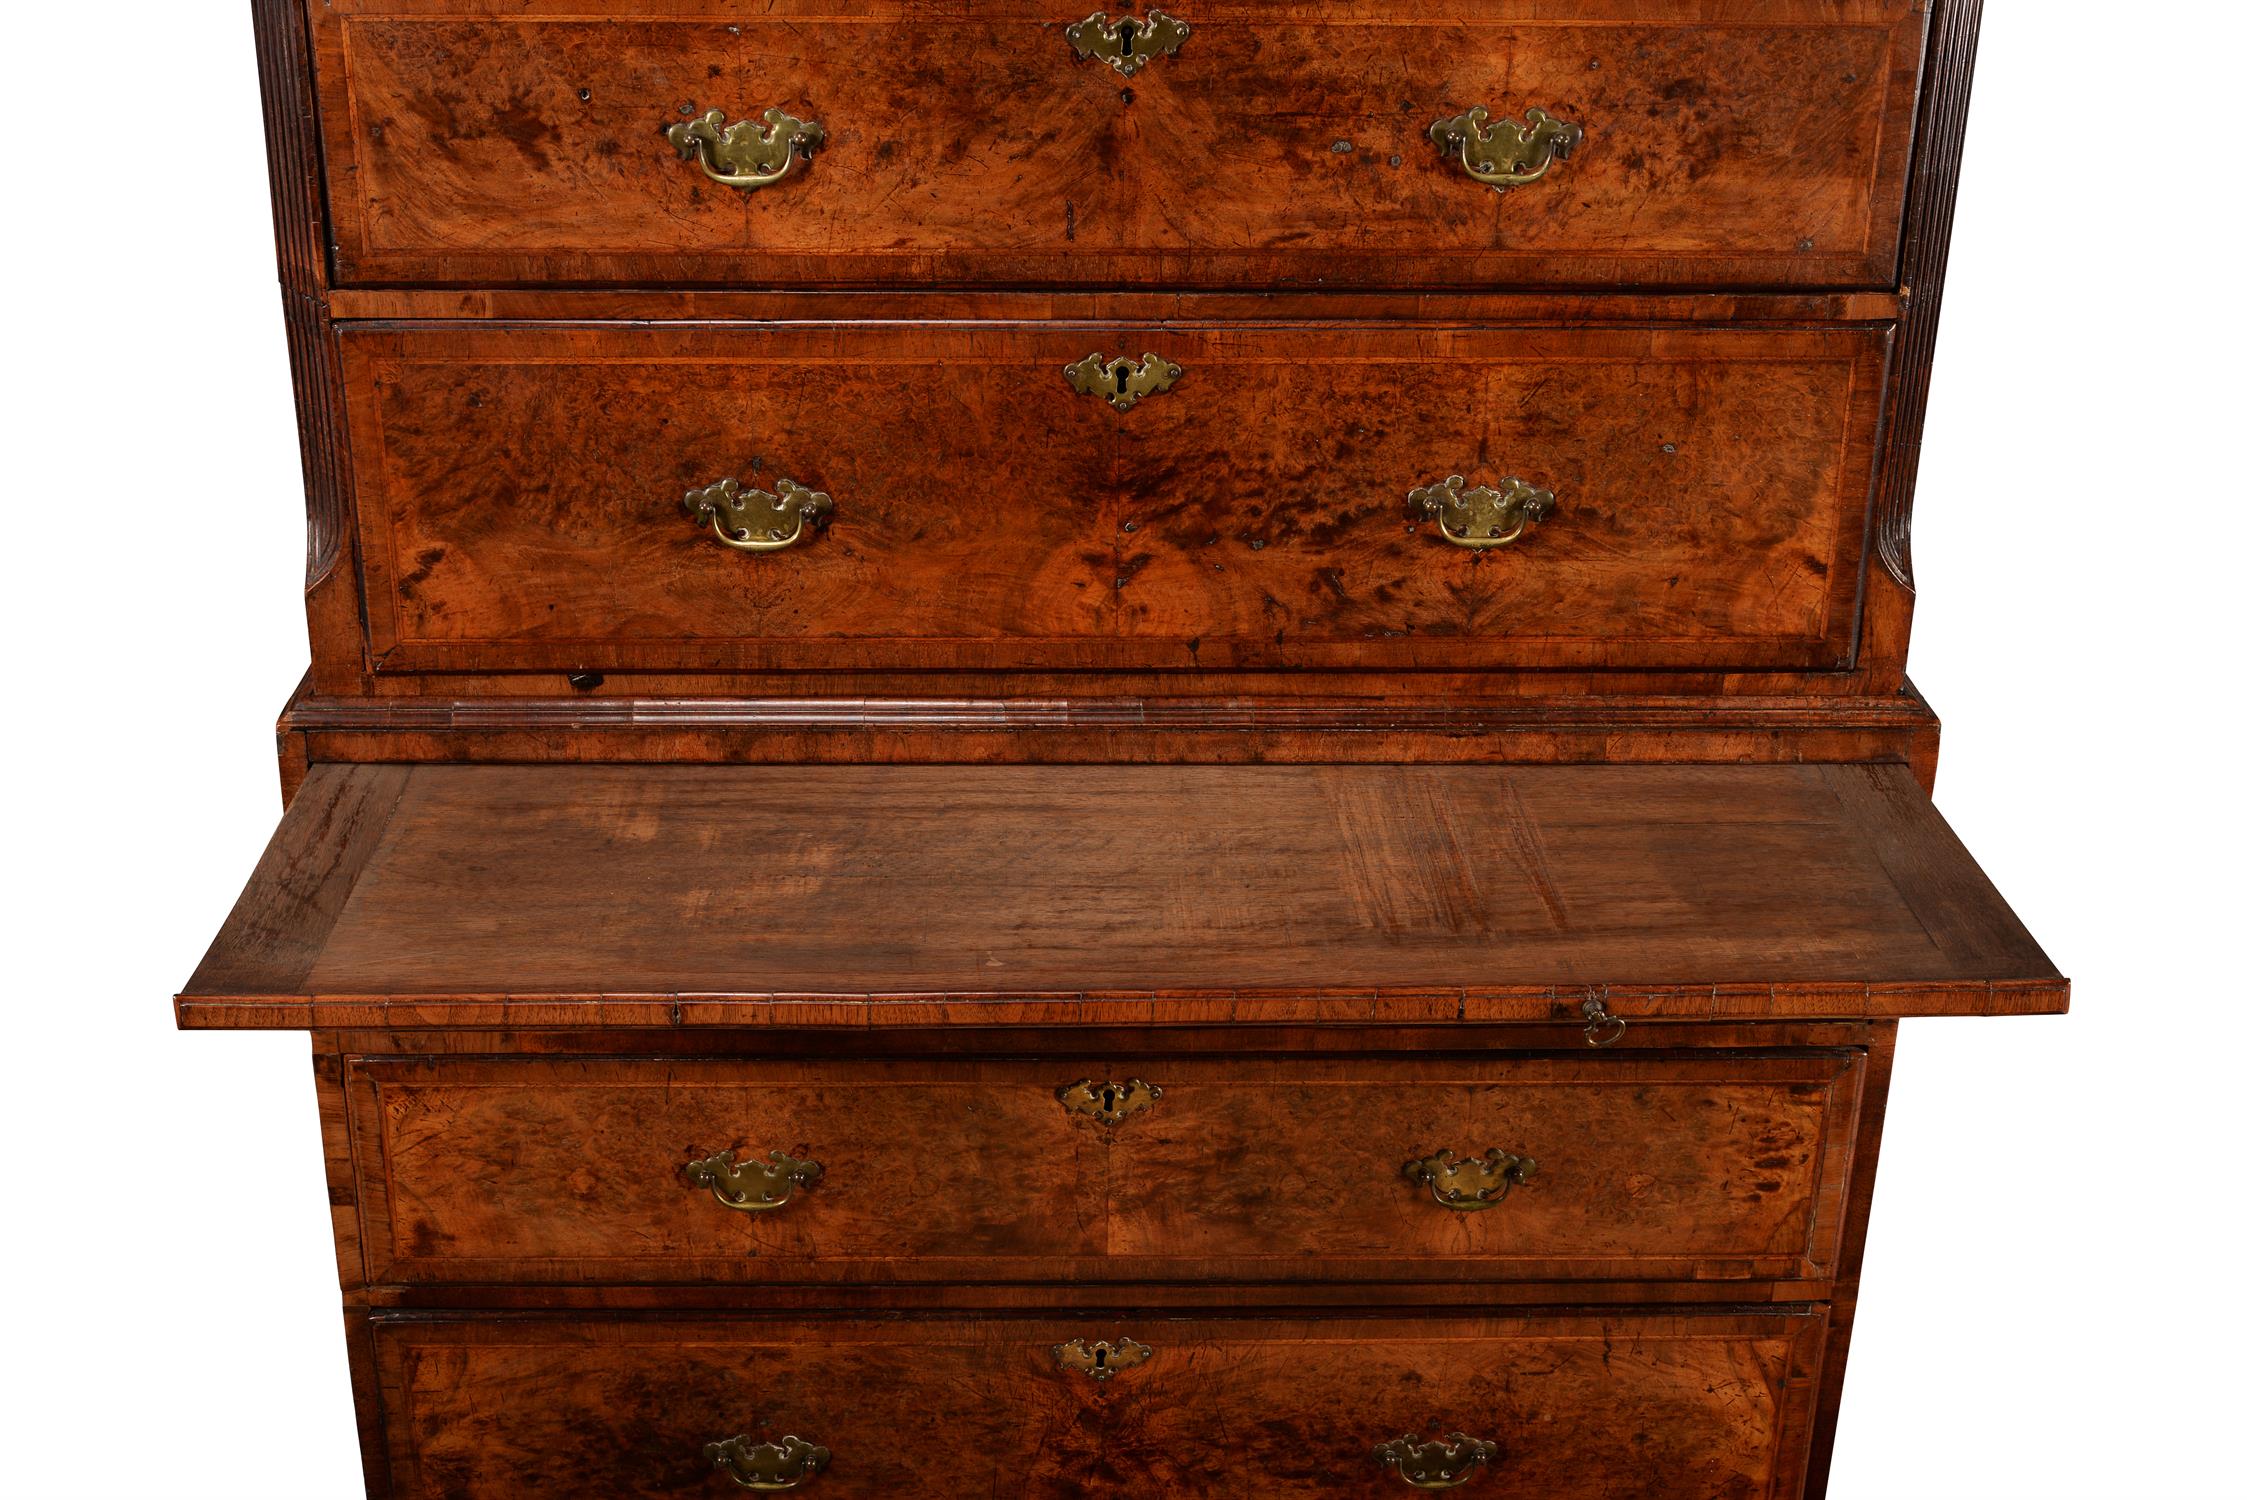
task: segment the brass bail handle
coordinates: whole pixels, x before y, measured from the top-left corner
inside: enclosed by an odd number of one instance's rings
[[[1373,1451],[1373,1457],[1410,1488],[1429,1490],[1451,1489],[1470,1482],[1502,1455],[1497,1443],[1456,1432],[1445,1438],[1422,1443],[1414,1433],[1380,1444]]]
[[[802,540],[809,530],[823,529],[833,517],[835,506],[830,496],[784,478],[776,481],[774,492],[749,488],[728,477],[686,494],[681,507],[692,521],[710,527],[719,542],[733,549],[750,552],[772,552],[787,549]]]
[[[707,1444],[703,1450],[704,1458],[743,1488],[762,1493],[794,1490],[811,1481],[831,1460],[831,1451],[824,1447],[789,1434],[778,1443],[754,1443],[745,1436]]]
[[[1405,1164],[1405,1177],[1428,1188],[1433,1201],[1451,1211],[1463,1213],[1491,1210],[1504,1203],[1512,1190],[1537,1173],[1540,1164],[1533,1158],[1492,1148],[1479,1157],[1460,1158],[1448,1148]]]
[[[1495,487],[1479,486],[1469,489],[1463,476],[1453,475],[1441,481],[1409,491],[1406,502],[1406,517],[1420,521],[1435,520],[1441,537],[1450,544],[1473,551],[1509,547],[1522,539],[1531,527],[1553,516],[1559,510],[1554,492],[1512,476],[1501,478]]]
[[[749,119],[729,124],[724,111],[714,109],[693,120],[669,125],[663,133],[684,160],[695,161],[710,181],[748,193],[775,184],[795,172],[827,139],[821,124],[796,118],[778,107],[765,110],[762,125]]]
[[[1583,127],[1560,119],[1539,108],[1529,108],[1523,121],[1506,118],[1492,124],[1488,108],[1477,104],[1458,116],[1437,119],[1428,130],[1442,157],[1457,160],[1468,177],[1501,191],[1538,182],[1551,171],[1555,163],[1569,157],[1585,138]]]
[[[684,1170],[689,1183],[708,1189],[715,1200],[724,1207],[743,1212],[770,1212],[791,1204],[798,1190],[816,1184],[825,1173],[820,1163],[774,1149],[763,1161],[753,1157],[737,1162],[729,1151],[689,1162]]]

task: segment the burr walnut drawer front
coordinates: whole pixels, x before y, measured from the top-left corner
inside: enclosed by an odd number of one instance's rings
[[[342,336],[372,654],[383,670],[1190,669],[1198,667],[1836,669],[1852,660],[1887,325],[1773,328],[1100,325],[477,326],[355,326]]]
[[[1826,1319],[1819,1310],[1753,1314],[1254,1319],[593,1320],[376,1317],[374,1347],[396,1494],[424,1499],[739,1493],[738,1485],[837,1496],[933,1495],[1278,1497],[1363,1496],[1459,1486],[1520,1500],[1771,1500],[1798,1495]]]
[[[1831,1273],[1849,1175],[1863,1054],[1841,1051],[1695,1058],[1630,1056],[835,1063],[356,1059],[349,1077],[367,1275],[376,1282],[504,1281],[797,1282],[1294,1279],[1817,1279]]]
[[[311,7],[338,278],[365,283],[1223,286],[1466,285],[1869,286],[1893,281],[1926,18],[1924,0],[1774,0],[1723,8],[1691,0],[1579,0],[1562,14],[1533,0],[1427,5],[1209,0],[1102,17],[1088,0],[963,5],[770,3],[740,7],[546,0],[329,0]]]

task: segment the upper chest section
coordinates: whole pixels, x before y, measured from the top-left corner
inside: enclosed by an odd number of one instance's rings
[[[1181,0],[1170,10],[1066,0],[934,4],[823,0],[326,0],[311,12],[337,282],[357,284],[1195,287],[1454,286],[1876,287],[1893,282],[1926,29],[1925,5],[1908,0],[1588,0],[1563,8],[1522,0],[1407,5]]]

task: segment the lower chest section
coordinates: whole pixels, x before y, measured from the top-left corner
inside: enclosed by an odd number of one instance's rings
[[[1369,1038],[1364,1053],[1162,1045],[1065,1049],[993,1034],[986,1055],[769,1055],[571,1055],[549,1052],[337,1053],[321,1059],[338,1187],[349,1196],[342,1250],[377,1492],[422,1498],[726,1493],[1317,1496],[1463,1487],[1515,1496],[1773,1497],[1801,1494],[1811,1452],[1868,1111],[1883,1040],[1872,1028],[1824,1028],[1826,1045],[1493,1048]]]

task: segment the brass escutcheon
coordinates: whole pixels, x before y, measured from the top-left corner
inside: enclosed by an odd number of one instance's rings
[[[1457,1487],[1470,1481],[1483,1467],[1499,1458],[1501,1450],[1495,1443],[1454,1432],[1448,1440],[1435,1440],[1422,1444],[1414,1433],[1380,1444],[1372,1451],[1375,1459],[1392,1470],[1408,1487],[1435,1490]]]
[[[1192,30],[1189,25],[1159,10],[1150,10],[1142,22],[1128,17],[1111,23],[1105,12],[1097,12],[1065,28],[1064,35],[1080,60],[1099,59],[1127,78],[1135,74],[1157,57],[1175,55]]]
[[[1538,181],[1549,172],[1556,161],[1568,158],[1585,137],[1583,127],[1558,119],[1538,107],[1526,111],[1526,123],[1508,119],[1490,125],[1488,109],[1478,104],[1460,115],[1436,120],[1428,131],[1444,158],[1456,157],[1469,177],[1502,191]]]
[[[830,1450],[791,1435],[783,1437],[780,1443],[752,1443],[745,1436],[707,1444],[702,1452],[715,1468],[728,1474],[738,1485],[754,1491],[775,1492],[795,1489],[812,1480],[831,1458]]]
[[[780,182],[825,143],[825,130],[820,124],[795,118],[778,107],[765,110],[762,126],[748,119],[729,125],[724,111],[714,109],[693,120],[669,125],[663,133],[684,159],[696,161],[710,181],[749,192]]]
[[[1428,1187],[1435,1203],[1456,1212],[1476,1212],[1493,1208],[1504,1202],[1510,1191],[1538,1171],[1536,1160],[1493,1148],[1480,1157],[1462,1159],[1447,1149],[1425,1158],[1405,1163],[1405,1177]]]
[[[798,1188],[814,1185],[823,1175],[823,1167],[816,1161],[798,1159],[774,1149],[765,1160],[734,1161],[731,1153],[721,1153],[690,1162],[685,1169],[687,1179],[697,1186],[708,1188],[717,1202],[729,1208],[746,1212],[764,1212],[786,1207]]]
[[[1087,1117],[1106,1127],[1113,1128],[1129,1115],[1153,1106],[1164,1095],[1161,1087],[1133,1078],[1120,1084],[1111,1081],[1086,1079],[1064,1086],[1056,1091],[1056,1098],[1068,1112]]]
[[[1555,493],[1510,476],[1500,479],[1495,489],[1481,486],[1466,490],[1464,477],[1455,474],[1440,482],[1410,491],[1405,505],[1408,518],[1437,521],[1442,538],[1459,547],[1482,550],[1506,547],[1518,541],[1532,525],[1553,515],[1557,509]]]
[[[1071,386],[1081,394],[1104,396],[1120,412],[1129,410],[1144,397],[1166,391],[1184,374],[1182,367],[1155,354],[1145,352],[1138,361],[1122,357],[1104,362],[1103,354],[1097,351],[1063,369]]]
[[[1113,1342],[1104,1340],[1089,1342],[1079,1338],[1053,1347],[1053,1356],[1062,1369],[1104,1382],[1120,1371],[1134,1367],[1151,1358],[1154,1350],[1127,1337],[1121,1337]]]
[[[829,496],[784,478],[776,481],[777,493],[745,488],[738,480],[726,478],[686,494],[681,505],[691,520],[711,527],[718,540],[732,548],[755,553],[786,549],[802,539],[807,529],[823,529],[834,513],[834,504]]]

